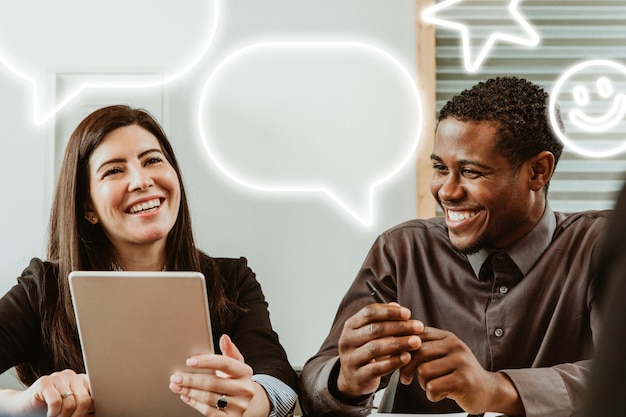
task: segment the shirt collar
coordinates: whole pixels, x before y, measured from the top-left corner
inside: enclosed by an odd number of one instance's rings
[[[551,243],[556,227],[556,219],[554,213],[548,203],[547,204],[541,219],[533,229],[519,240],[506,249],[505,251],[525,276],[528,272]],[[490,248],[484,248],[474,254],[466,255],[474,272],[476,277],[478,277],[482,265],[487,258],[494,250]]]

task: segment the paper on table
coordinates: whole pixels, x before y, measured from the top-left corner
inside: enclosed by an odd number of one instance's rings
[[[433,414],[407,414],[385,413],[372,413],[371,415],[389,416],[398,417],[468,417],[468,413],[462,412],[460,413],[455,413]],[[485,413],[483,417],[506,417],[499,413]]]

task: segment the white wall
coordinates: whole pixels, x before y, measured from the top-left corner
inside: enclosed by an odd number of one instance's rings
[[[340,299],[355,275],[375,236],[388,227],[415,216],[415,171],[412,157],[397,175],[374,189],[374,223],[369,228],[364,226],[321,193],[273,193],[253,190],[241,186],[225,176],[208,158],[200,138],[197,116],[201,90],[212,70],[227,56],[243,46],[263,41],[337,41],[364,42],[389,53],[412,74],[415,62],[414,0],[239,0],[221,2],[220,22],[214,43],[199,64],[183,77],[163,86],[138,90],[86,91],[56,115],[53,120],[37,127],[32,121],[32,86],[0,65],[0,141],[3,151],[0,181],[4,195],[0,213],[0,292],[6,292],[32,256],[44,256],[49,205],[55,169],[54,158],[66,137],[85,112],[98,105],[121,101],[146,107],[159,117],[172,141],[184,173],[199,245],[211,255],[233,257],[246,256],[261,283],[270,305],[271,318],[294,366],[299,367],[316,351],[327,332]],[[131,40],[140,49],[145,42],[141,21],[151,21],[149,17],[137,22],[137,33]],[[172,22],[165,30],[174,35],[185,28],[185,22]],[[347,126],[344,134],[349,140],[353,129]],[[353,167],[346,163],[344,174],[348,175]],[[263,148],[248,150],[254,154]],[[62,92],[62,82],[56,87]]]

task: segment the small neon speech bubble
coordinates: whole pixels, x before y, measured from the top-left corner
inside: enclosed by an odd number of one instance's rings
[[[156,4],[149,0],[111,0],[98,3],[74,0],[25,0],[8,2],[0,8],[0,63],[20,77],[32,83],[34,100],[34,121],[38,124],[45,122],[83,90],[89,88],[130,88],[158,86],[179,77],[193,67],[206,52],[216,32],[218,17],[218,0],[186,0]],[[57,97],[55,91],[55,75],[62,73],[79,74],[82,81],[73,86],[63,97]],[[183,29],[172,30],[172,22],[185,22]],[[145,10],[152,10],[147,23]],[[20,39],[19,43],[12,42],[13,39]]]
[[[582,156],[598,158],[612,156],[626,150],[626,138],[614,139],[615,133],[623,132],[626,127],[626,67],[616,62],[607,60],[589,60],[573,66],[562,75],[554,86],[550,97],[549,114],[553,130],[566,146]],[[558,106],[565,126],[565,134],[559,129],[555,114]]]
[[[200,131],[204,146],[211,160],[227,177],[248,188],[271,192],[323,192],[364,226],[373,224],[373,193],[376,186],[392,178],[412,157],[416,148],[423,118],[421,101],[416,85],[408,71],[388,53],[363,43],[342,42],[271,42],[252,45],[237,51],[221,62],[209,77],[203,89],[198,113]]]

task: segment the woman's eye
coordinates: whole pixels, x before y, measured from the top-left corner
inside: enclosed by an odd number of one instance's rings
[[[158,157],[151,157],[147,159],[145,163],[147,165],[149,165],[162,162],[163,160],[162,158]]]
[[[108,176],[116,174],[122,172],[122,170],[121,169],[116,167],[117,168],[111,168],[107,170],[103,173],[102,178],[108,177]]]

